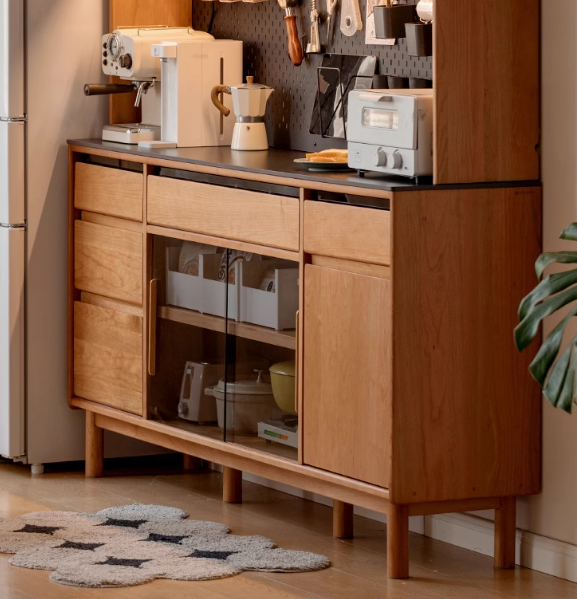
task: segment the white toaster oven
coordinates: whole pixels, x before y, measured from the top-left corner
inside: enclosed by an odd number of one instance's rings
[[[433,89],[395,90],[354,90],[349,93],[347,123],[348,157],[349,166],[360,171],[373,171],[388,174],[409,177],[430,176],[433,172]]]

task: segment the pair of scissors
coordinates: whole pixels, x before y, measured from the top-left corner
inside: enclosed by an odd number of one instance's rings
[[[332,17],[336,9],[339,0],[326,0],[327,4],[327,10],[326,33],[326,45],[328,46],[332,40],[331,27]]]

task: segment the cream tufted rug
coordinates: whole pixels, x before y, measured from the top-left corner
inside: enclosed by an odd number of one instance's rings
[[[259,536],[232,536],[228,527],[220,523],[189,520],[187,514],[181,510],[163,506],[134,504],[106,509],[94,514],[75,512],[36,512],[10,519],[0,520],[0,553],[16,554],[9,560],[12,565],[27,568],[53,570],[50,580],[62,584],[84,587],[119,587],[141,584],[160,578],[188,581],[217,579],[236,575],[247,570],[278,572],[293,572],[319,570],[329,566],[329,560],[323,556],[306,552],[278,549],[272,540]]]

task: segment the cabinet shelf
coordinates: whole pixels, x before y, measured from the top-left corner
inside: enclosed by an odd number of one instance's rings
[[[252,324],[229,321],[228,331],[231,335],[268,344],[294,350],[296,349],[296,330],[277,331],[273,329]],[[160,306],[157,314],[161,318],[188,325],[223,333],[226,333],[226,322],[224,318],[205,314],[191,310],[170,306]]]

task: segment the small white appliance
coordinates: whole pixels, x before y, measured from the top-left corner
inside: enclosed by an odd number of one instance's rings
[[[234,112],[236,116],[231,146],[232,150],[267,150],[269,146],[265,123],[265,116],[268,100],[274,89],[268,86],[254,83],[254,77],[248,76],[246,84],[234,85],[219,85],[214,87],[212,91],[212,101],[224,117],[230,116],[230,109],[223,104],[218,95],[227,94],[232,95]]]
[[[397,90],[353,90],[349,93],[348,104],[347,130],[349,166],[361,172],[370,171],[413,178],[433,175],[433,90],[427,89]]]
[[[131,144],[136,144],[141,141],[161,140],[161,86],[162,74],[160,62],[153,54],[151,49],[154,44],[165,41],[190,40],[209,42],[215,40],[210,34],[188,28],[171,28],[163,26],[143,28],[121,28],[102,36],[102,70],[105,75],[116,76],[131,83],[124,85],[109,84],[105,85],[85,85],[85,95],[97,95],[123,93],[132,93],[136,88],[137,92],[135,106],[142,106],[142,123],[135,123],[106,125],[103,129],[102,138],[107,141]]]
[[[145,143],[139,144],[145,147],[192,147],[230,145],[233,134],[233,128],[213,106],[211,102],[211,89],[226,80],[242,82],[243,42],[235,40],[192,41],[180,41],[165,41],[152,45],[151,52],[156,61],[160,58],[162,83],[161,100],[161,143]]]
[[[205,393],[206,388],[217,384],[224,372],[225,367],[223,362],[194,362],[188,361],[185,366],[182,382],[180,400],[178,406],[178,416],[183,419],[202,424],[217,422],[217,408],[214,396]]]

